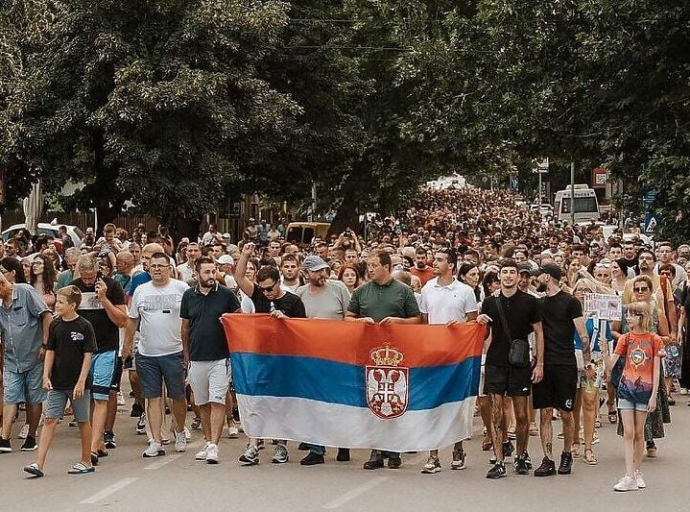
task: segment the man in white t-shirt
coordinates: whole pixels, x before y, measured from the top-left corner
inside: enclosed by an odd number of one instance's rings
[[[124,359],[131,356],[135,331],[139,325],[140,335],[136,360],[136,367],[147,408],[147,417],[153,438],[148,447],[143,453],[143,457],[155,457],[165,455],[162,445],[162,429],[163,417],[162,388],[164,379],[168,397],[172,399],[173,405],[172,410],[176,423],[175,442],[175,450],[183,453],[186,449],[186,441],[184,429],[186,413],[183,349],[181,334],[180,306],[182,297],[188,286],[182,282],[171,278],[172,268],[170,259],[165,253],[159,252],[152,255],[149,265],[151,281],[137,287],[132,297],[122,356]]]
[[[439,324],[448,326],[459,323],[463,323],[476,319],[478,312],[478,307],[474,292],[471,287],[455,279],[457,256],[452,248],[442,248],[436,251],[433,263],[434,277],[425,284],[421,292],[420,310],[422,314],[423,322],[427,324]],[[451,469],[456,470],[465,469],[465,454],[461,440],[454,445],[451,465]],[[433,474],[442,470],[437,450],[432,450],[426,464],[422,469],[422,473]]]

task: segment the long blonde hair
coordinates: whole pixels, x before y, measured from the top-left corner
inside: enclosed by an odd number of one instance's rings
[[[647,302],[632,302],[627,307],[627,311],[641,317],[640,327],[641,327],[643,331],[650,331],[652,326],[653,319],[652,310],[652,306]]]

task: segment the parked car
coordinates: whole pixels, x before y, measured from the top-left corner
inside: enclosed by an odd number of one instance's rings
[[[80,247],[84,233],[76,226],[61,224],[54,221],[51,223],[39,223],[37,227],[37,235],[45,234],[59,239],[58,230],[59,226],[66,226],[68,234],[74,243],[75,247]],[[2,238],[4,242],[11,238],[20,230],[25,228],[25,223],[13,225],[2,232]]]

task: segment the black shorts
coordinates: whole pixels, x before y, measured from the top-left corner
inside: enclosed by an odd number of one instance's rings
[[[532,371],[531,367],[523,368],[518,368],[510,366],[496,366],[485,364],[484,391],[485,395],[491,394],[513,396],[529,396],[531,387],[531,381]]]
[[[568,366],[544,365],[543,380],[533,386],[533,405],[534,409],[553,408],[569,412],[573,411],[578,381],[578,371],[576,366]]]

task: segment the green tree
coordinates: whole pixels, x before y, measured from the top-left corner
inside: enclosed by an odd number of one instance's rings
[[[43,39],[28,55],[22,74],[12,83],[2,113],[3,138],[0,148],[3,163],[15,159],[54,188],[69,179],[87,185],[70,200],[73,206],[96,207],[103,222],[120,212],[126,199],[173,226],[192,232],[204,214],[220,205],[226,186],[283,141],[300,109],[286,94],[277,91],[259,76],[258,65],[276,43],[287,22],[287,4],[276,1],[254,2],[250,0],[166,0],[143,2],[96,0],[87,3],[54,1],[45,5],[46,24],[38,29]]]

